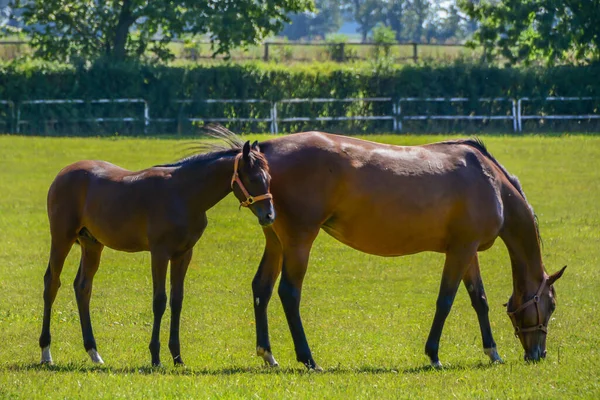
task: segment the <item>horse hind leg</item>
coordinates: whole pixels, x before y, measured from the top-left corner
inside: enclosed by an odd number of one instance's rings
[[[44,291],[43,295],[44,303],[43,321],[41,334],[39,340],[39,344],[42,352],[41,359],[41,364],[52,364],[53,362],[50,350],[51,338],[50,329],[50,325],[52,306],[55,300],[58,290],[61,285],[60,277],[64,264],[66,258],[76,238],[71,239],[57,240],[54,236],[51,245],[48,267],[44,276]]]
[[[184,294],[184,282],[188,267],[192,257],[193,248],[178,257],[171,259],[171,293],[170,297],[171,315],[171,321],[169,343],[169,349],[172,354],[174,365],[184,365],[181,355],[180,348],[180,318]]]
[[[102,251],[104,246],[91,237],[84,235],[80,235],[79,240],[82,250],[80,265],[77,275],[73,284],[78,307],[82,332],[84,347],[90,357],[92,362],[102,364],[105,363],[98,352],[91,322],[90,311],[89,307],[92,290],[93,280],[99,266]]]
[[[476,312],[482,337],[484,352],[490,359],[493,363],[501,363],[503,362],[497,351],[496,344],[493,338],[492,332],[489,320],[489,308],[480,271],[477,253],[472,260],[467,271],[463,277],[463,282],[470,296],[472,306]]]
[[[151,340],[149,346],[152,362],[152,366],[161,367],[160,356],[160,329],[162,317],[166,309],[167,300],[166,289],[165,290],[167,269],[169,261],[169,256],[165,253],[161,251],[151,251],[152,274],[153,288],[153,309],[154,319]]]

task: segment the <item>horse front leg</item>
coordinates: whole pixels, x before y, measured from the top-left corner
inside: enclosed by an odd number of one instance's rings
[[[312,242],[291,245],[284,247],[282,274],[278,291],[284,310],[288,324],[294,343],[297,361],[301,362],[310,370],[322,371],[322,368],[317,365],[312,356],[302,323],[299,310],[301,298],[302,284],[307,268],[310,249]]]
[[[463,278],[463,282],[470,296],[472,306],[476,312],[481,332],[484,352],[488,356],[492,362],[502,363],[503,362],[497,351],[489,320],[489,308],[479,267],[478,256],[474,256],[470,265]]]
[[[263,358],[265,364],[271,367],[275,367],[279,366],[272,353],[269,336],[268,325],[267,308],[272,295],[275,282],[280,274],[282,263],[282,254],[281,245],[274,231],[270,228],[263,228],[266,239],[266,246],[257,272],[252,282],[253,302],[255,317],[257,355]]]
[[[440,339],[445,321],[450,312],[460,282],[477,251],[477,244],[470,244],[468,245],[454,246],[447,251],[443,273],[436,305],[436,311],[430,332],[425,347],[425,353],[429,356],[431,364],[434,368],[441,368],[442,366],[438,356]]]
[[[175,365],[184,365],[180,352],[180,337],[179,333],[180,327],[180,319],[184,293],[184,282],[188,267],[192,257],[193,248],[178,257],[171,259],[171,293],[170,297],[171,317],[169,348]]]
[[[169,257],[162,252],[152,250],[151,255],[152,272],[153,290],[153,309],[154,319],[151,340],[149,346],[153,366],[162,366],[160,360],[160,328],[162,317],[166,309],[167,297],[165,287],[166,276]]]

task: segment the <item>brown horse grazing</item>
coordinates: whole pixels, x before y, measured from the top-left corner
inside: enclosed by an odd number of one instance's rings
[[[167,300],[165,284],[168,263],[171,262],[171,321],[169,347],[175,364],[183,364],[180,353],[179,328],[184,289],[184,280],[192,255],[193,246],[200,238],[207,224],[206,212],[233,190],[243,206],[249,206],[261,225],[268,226],[273,223],[275,216],[269,188],[270,180],[268,164],[263,156],[248,141],[244,144],[234,136],[228,138],[229,148],[192,156],[172,164],[158,166],[137,172],[132,172],[103,161],[81,161],[68,166],[59,173],[49,189],[47,204],[52,239],[49,263],[45,276],[43,328],[39,342],[42,349],[42,363],[52,363],[50,348],[50,319],[52,305],[60,285],[60,276],[66,256],[75,242],[81,245],[82,254],[79,268],[74,284],[85,348],[94,363],[104,363],[98,352],[91,325],[89,306],[93,279],[98,267],[104,246],[127,252],[151,251],[154,323],[149,347],[153,365],[160,365],[160,326]],[[249,193],[262,194],[252,198]]]
[[[438,349],[442,330],[461,280],[465,283],[478,318],[485,352],[491,360],[500,362],[488,317],[488,307],[478,261],[478,252],[490,248],[499,236],[508,248],[512,266],[513,292],[508,304],[508,310],[529,361],[545,357],[547,325],[555,306],[553,283],[561,276],[565,268],[550,277],[546,274],[542,261],[536,219],[517,178],[509,174],[478,140],[459,140],[412,147],[399,147],[317,132],[305,132],[262,142],[259,147],[268,161],[272,172],[271,191],[278,217],[274,225],[263,228],[266,239],[264,254],[252,283],[257,337],[257,353],[271,366],[278,365],[272,354],[268,333],[267,308],[276,279],[282,273],[278,291],[294,342],[297,359],[310,369],[319,369],[311,354],[299,314],[302,285],[312,244],[321,229],[343,243],[363,252],[383,256],[400,256],[426,251],[445,253],[446,257],[434,318],[425,349],[433,366],[439,367]]]

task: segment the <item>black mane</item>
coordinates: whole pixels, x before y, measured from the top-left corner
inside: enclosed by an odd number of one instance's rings
[[[219,125],[215,125],[211,124],[203,128],[205,135],[213,139],[217,139],[217,142],[198,142],[189,147],[188,151],[194,153],[172,163],[156,165],[155,167],[181,167],[191,165],[195,165],[208,163],[223,157],[233,156],[239,153],[243,148],[244,142],[238,135]],[[256,162],[260,168],[268,170],[268,164],[263,155],[255,151],[250,151],[250,165],[252,168]]]
[[[532,206],[528,201],[520,182],[516,176],[509,173],[504,166],[499,163],[495,157],[493,157],[481,139],[477,137],[471,137],[473,138],[446,141],[443,143],[450,144],[463,144],[477,149],[485,156],[489,159],[502,171],[505,176],[520,194],[530,209],[534,219],[535,227],[540,243],[543,244],[539,229],[538,217],[537,217]]]

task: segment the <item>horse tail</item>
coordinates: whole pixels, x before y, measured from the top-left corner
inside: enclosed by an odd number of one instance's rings
[[[518,178],[514,175],[510,174],[504,166],[498,162],[496,158],[490,153],[481,139],[477,138],[470,138],[461,140],[445,141],[444,144],[460,144],[469,146],[476,149],[495,165],[503,174],[510,183],[519,193],[530,210],[533,217],[537,234],[541,243],[541,238],[539,230],[538,218],[532,206],[528,201],[521,184]]]

